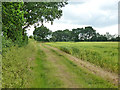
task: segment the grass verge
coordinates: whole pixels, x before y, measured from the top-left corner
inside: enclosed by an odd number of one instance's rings
[[[6,51],[2,50],[4,51],[2,57],[2,88],[28,88],[30,87],[30,83],[32,79],[31,80],[32,75],[31,70],[32,72],[33,64],[32,65],[33,61],[35,58],[36,51],[35,42],[31,40],[29,40],[29,44],[27,46],[21,47],[16,47],[18,46],[11,47],[7,49],[4,50]]]

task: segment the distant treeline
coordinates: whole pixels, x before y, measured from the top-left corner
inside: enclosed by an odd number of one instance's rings
[[[84,28],[78,28],[70,30],[69,29],[63,30],[58,30],[54,32],[50,31],[49,29],[42,25],[43,26],[38,27],[37,29],[36,27],[33,33],[34,37],[35,40],[39,41],[43,41],[58,42],[65,41],[65,42],[69,41],[73,41],[77,42],[82,41],[118,41],[120,40],[120,36],[118,35],[112,35],[107,32],[105,32],[107,33],[103,35],[101,34],[96,32],[96,30],[95,30],[90,26],[88,26]],[[32,38],[32,36],[29,37]]]

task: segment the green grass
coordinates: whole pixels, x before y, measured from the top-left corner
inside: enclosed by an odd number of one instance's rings
[[[53,51],[58,57],[59,55],[60,60],[61,59],[59,63],[60,64],[64,65],[68,73],[69,72],[71,76],[72,74],[73,79],[77,84],[78,82],[78,85],[82,88],[116,88],[118,87],[113,85],[113,84],[106,81],[102,78],[98,76],[96,76],[96,75],[91,73],[91,72],[87,70],[82,68],[83,67],[78,66],[72,61],[71,61],[64,56],[60,54],[54,50],[51,49],[52,53]]]
[[[34,42],[30,40],[28,45],[23,47],[18,47],[16,46],[8,48],[4,50],[4,49],[3,47],[2,63],[2,87],[5,88],[22,88],[25,87],[23,88],[27,87],[26,88],[30,87],[30,83],[32,79],[30,78],[32,77],[31,72],[30,72],[33,66],[32,65],[33,60],[34,60],[36,49],[34,45]]]
[[[47,58],[45,52],[43,52],[40,48],[40,47],[41,46],[37,46],[38,49],[36,58],[35,63],[36,63],[36,67],[34,67],[34,70],[33,70],[35,74],[33,75],[35,76],[33,82],[32,81],[32,86],[30,87],[35,88],[58,88],[62,86],[63,85],[61,80],[53,75],[57,74],[56,73],[56,70],[55,65],[51,62],[45,59]],[[39,45],[39,43],[37,44]]]
[[[45,43],[48,45],[56,47],[65,52],[69,54],[71,54],[75,56],[76,56],[76,57],[89,62],[101,67],[109,71],[111,71],[117,73],[118,73],[118,43],[116,42],[58,42],[54,43]]]

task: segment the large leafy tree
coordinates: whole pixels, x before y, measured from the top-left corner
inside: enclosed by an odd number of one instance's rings
[[[60,30],[53,32],[51,40],[54,41],[71,41],[72,39],[71,40],[72,36],[72,31],[69,31],[67,28],[66,30],[62,30],[64,31]]]
[[[62,37],[63,41],[71,41],[72,37],[72,31],[70,31],[67,29],[65,30],[63,30],[63,34]]]
[[[89,40],[94,36],[96,35],[96,30],[95,30],[90,26],[83,28],[72,29],[73,36],[73,40],[76,41],[82,41],[85,40],[83,41]]]
[[[25,24],[24,29],[30,26],[31,25],[35,24],[36,23],[41,22],[43,25],[43,22],[51,22],[51,25],[53,23],[54,19],[58,19],[62,16],[62,12],[61,8],[65,6],[67,3],[68,2],[25,2],[24,5],[24,11],[28,12],[24,15],[24,16],[26,20]]]
[[[62,30],[58,30],[58,31],[53,32],[52,37],[52,41],[63,41],[62,37],[63,35],[63,31]]]
[[[65,6],[68,3],[64,2],[23,2],[25,3],[19,2],[4,2],[2,5],[2,10],[3,8],[2,15],[2,22],[3,20],[2,24],[3,28],[2,27],[3,35],[6,39],[7,38],[11,39],[13,42],[20,44],[24,42],[22,41],[26,42],[28,41],[27,34],[26,36],[26,31],[25,29],[31,25],[35,24],[39,22],[41,22],[43,25],[43,22],[49,22],[49,20],[52,24],[54,20],[54,19],[58,18],[58,19],[62,16],[62,12],[61,8]]]
[[[79,41],[79,39],[83,39],[83,33],[80,33],[85,29],[81,28],[76,28],[78,29],[72,29],[72,40],[77,41]]]
[[[45,26],[41,25],[40,27],[36,28],[35,29],[33,33],[34,37],[35,40],[40,41],[48,41],[48,37],[49,39],[51,35],[51,31],[47,28]]]
[[[85,28],[85,29],[80,32],[84,35],[81,36],[85,39],[83,40],[89,40],[94,36],[96,35],[96,30],[95,30],[90,26],[86,27]]]

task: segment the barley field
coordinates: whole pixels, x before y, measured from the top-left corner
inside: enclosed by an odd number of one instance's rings
[[[48,45],[58,48],[63,51],[76,57],[82,60],[87,61],[91,63],[95,64],[95,65],[100,67],[111,72],[113,72],[117,73],[118,71],[118,42],[55,42],[51,43],[51,42],[49,43],[45,43]]]

